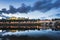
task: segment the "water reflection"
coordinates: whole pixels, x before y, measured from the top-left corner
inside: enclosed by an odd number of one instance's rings
[[[14,39],[13,39],[13,37],[17,39],[18,40],[21,39],[19,40],[27,40],[25,39],[29,40],[27,39],[31,40],[35,40],[39,39],[44,40],[44,38],[47,40],[48,39],[49,40],[53,40],[51,39],[56,40],[60,40],[60,31],[53,31],[50,29],[46,29],[48,30],[23,30],[25,31],[21,30],[14,32],[1,32],[0,35],[2,35],[3,39],[5,39],[7,40],[8,37],[10,40],[13,40],[11,39],[16,40]],[[19,38],[19,39],[18,39],[18,38]]]

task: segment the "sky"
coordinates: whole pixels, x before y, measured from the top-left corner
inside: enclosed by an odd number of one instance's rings
[[[12,16],[19,17],[23,17],[33,19],[49,19],[60,18],[60,0],[0,0],[0,19],[10,17],[14,17]]]

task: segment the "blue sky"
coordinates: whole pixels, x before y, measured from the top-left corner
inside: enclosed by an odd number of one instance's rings
[[[39,18],[39,19],[52,19],[52,18],[60,18],[60,0],[0,0],[0,11],[2,11],[2,9],[6,8],[6,10],[10,10],[9,13],[4,13],[4,11],[2,13],[0,13],[0,19],[5,17],[12,17],[12,16],[15,16],[15,17],[26,17],[26,18],[30,18],[30,19],[38,19]],[[13,9],[8,8],[10,7],[11,4],[15,9],[20,9],[15,12],[15,10]],[[23,7],[22,4],[26,5]],[[25,7],[26,7],[27,10],[25,10]],[[10,11],[13,11],[13,13],[10,12]],[[26,13],[26,12],[28,12]],[[28,6],[29,6],[29,7]],[[28,7],[28,8],[27,7]],[[30,8],[31,7],[31,8]],[[8,11],[7,11],[8,12]]]

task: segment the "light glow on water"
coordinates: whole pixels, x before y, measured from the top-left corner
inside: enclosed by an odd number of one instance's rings
[[[1,30],[0,30],[1,33],[3,31]]]
[[[31,36],[32,34],[32,36],[37,35],[43,35],[43,34],[47,35],[53,33],[59,32],[60,34],[60,31],[53,31],[50,29],[46,29],[48,30],[28,30],[22,31],[10,32],[6,32],[2,34],[3,36],[8,35],[18,35],[16,36],[23,35],[27,35]]]

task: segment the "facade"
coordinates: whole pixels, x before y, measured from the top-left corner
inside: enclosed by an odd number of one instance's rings
[[[54,24],[55,24],[56,21],[49,20],[45,20],[35,19],[24,18],[20,18],[12,17],[8,19],[3,19],[5,20],[1,19],[0,22],[0,28],[5,29],[6,28],[10,28],[10,29],[14,28],[15,30],[15,28],[22,29],[44,29],[55,28]],[[59,27],[60,29],[60,26]]]

